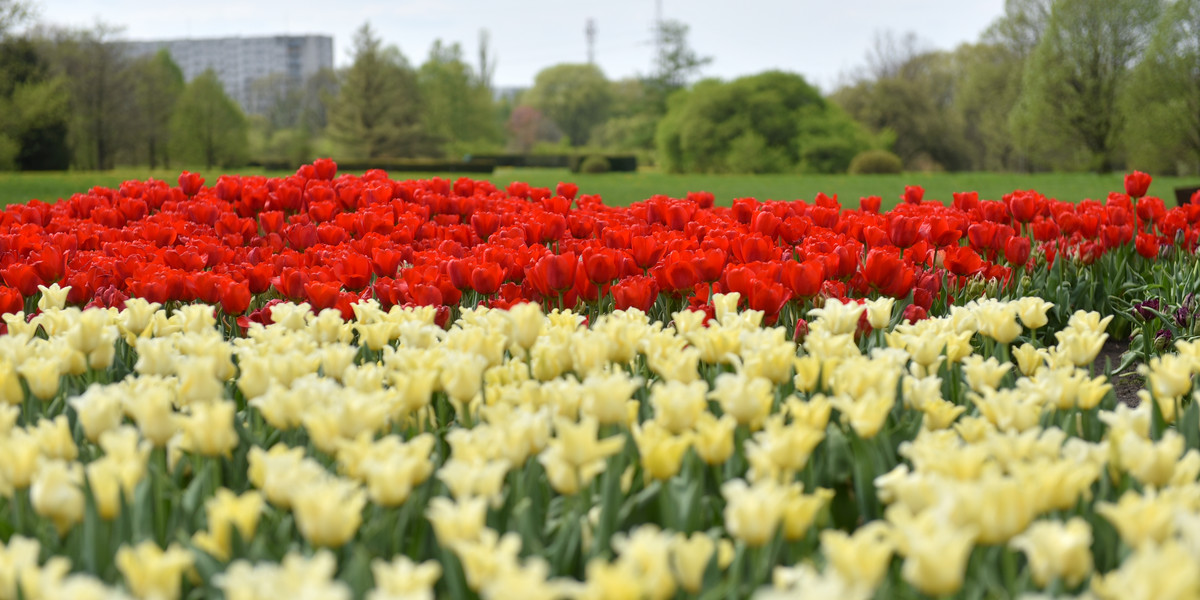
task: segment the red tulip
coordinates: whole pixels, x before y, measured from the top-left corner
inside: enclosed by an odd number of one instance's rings
[[[919,186],[906,186],[904,193],[901,198],[905,204],[920,204],[922,201],[924,193],[924,189]]]
[[[304,285],[305,297],[315,312],[328,308],[334,308],[337,304],[340,291],[337,285],[319,282],[320,281],[310,281]]]
[[[204,179],[200,174],[183,171],[178,178],[179,187],[187,197],[195,196],[200,190],[204,183]]]
[[[582,261],[587,279],[596,284],[609,284],[619,276],[615,256],[615,251],[603,248],[588,248],[582,252]]]
[[[1151,183],[1152,179],[1150,175],[1139,171],[1135,171],[1126,175],[1124,181],[1126,193],[1130,196],[1136,199],[1145,196]]]
[[[928,318],[928,313],[926,309],[916,304],[909,304],[903,311],[902,316],[903,320],[911,323],[915,323]]]
[[[231,315],[239,315],[245,312],[249,306],[252,298],[249,287],[246,283],[242,283],[226,280],[223,287],[220,299],[220,306],[225,313]]]
[[[698,274],[695,266],[690,256],[683,256],[676,254],[666,259],[665,264],[661,265],[660,270],[662,277],[659,281],[660,287],[674,293],[690,290],[698,283]]]
[[[760,210],[753,218],[751,224],[751,230],[760,234],[769,239],[774,238],[781,223],[780,218],[768,211],[764,210]]]
[[[1027,223],[1031,221],[1036,214],[1039,208],[1040,201],[1045,201],[1035,192],[1023,192],[1019,191],[1013,193],[1008,200],[1008,206],[1013,218],[1022,223]]]
[[[41,279],[37,272],[32,266],[25,264],[14,263],[0,271],[0,276],[2,276],[5,284],[19,291],[22,296],[27,297],[32,296],[38,292],[38,286],[48,283]]]
[[[336,174],[337,166],[335,162],[329,158],[322,158],[314,161],[313,165],[314,169],[314,178],[321,180],[332,180]]]
[[[556,294],[569,289],[574,285],[574,278],[576,271],[576,257],[573,252],[559,255],[547,255],[536,262],[534,266],[527,271],[527,275],[531,278],[534,284],[543,295]]]
[[[754,284],[750,289],[746,300],[750,309],[762,311],[764,315],[764,324],[769,325],[774,324],[778,317],[780,310],[790,297],[790,291],[781,284],[760,280],[756,280]]]
[[[504,269],[499,265],[495,263],[483,263],[474,267],[471,273],[471,288],[481,295],[490,296],[497,292],[504,279]]]
[[[647,313],[657,298],[658,292],[657,285],[652,277],[644,276],[630,276],[612,285],[610,290],[614,300],[614,307],[618,310],[625,310],[631,308],[637,308]]]
[[[995,248],[995,240],[997,232],[997,227],[995,223],[987,222],[971,224],[967,231],[969,243],[976,251],[987,251]]]
[[[869,196],[860,198],[860,210],[867,213],[878,214],[879,212],[882,200],[879,196]]]
[[[631,254],[639,268],[645,270],[657,264],[664,250],[664,248],[660,240],[653,236],[639,236],[632,238]]]
[[[889,236],[892,244],[900,248],[907,248],[913,245],[917,241],[918,237],[921,221],[918,217],[894,216],[889,222]]]
[[[868,283],[882,294],[896,298],[906,297],[911,291],[915,283],[915,273],[913,269],[905,264],[897,254],[882,248],[876,248],[869,251],[863,267],[862,275]]]
[[[1143,223],[1153,223],[1157,224],[1166,214],[1166,210],[1163,202],[1160,198],[1154,197],[1143,197],[1138,203],[1136,209],[1136,213],[1138,217]]]
[[[1011,236],[1005,245],[1004,250],[1005,258],[1008,263],[1015,267],[1024,267],[1028,261],[1031,250],[1031,243],[1028,238],[1021,236]]]
[[[730,247],[734,256],[740,263],[761,262],[773,260],[776,255],[776,248],[772,241],[759,234],[750,234],[732,241]]]
[[[475,212],[471,217],[471,224],[476,233],[481,239],[486,241],[500,226],[500,218],[498,214],[487,212]]]
[[[1136,237],[1135,248],[1138,254],[1148,259],[1153,259],[1158,255],[1159,249],[1159,241],[1154,235],[1143,233],[1138,233]]]
[[[803,262],[788,261],[783,264],[782,275],[783,282],[791,291],[794,296],[800,298],[809,298],[816,295],[820,290],[825,278],[824,262],[816,259],[810,259]]]
[[[969,212],[973,209],[979,207],[979,197],[978,192],[954,192],[952,205],[959,210],[965,212]]]
[[[727,255],[723,250],[713,248],[700,251],[694,255],[693,259],[696,263],[697,273],[700,280],[707,283],[711,283],[719,280],[725,266]]]
[[[365,255],[354,253],[348,253],[339,260],[333,263],[332,268],[335,275],[345,288],[352,291],[361,291],[369,285],[373,271],[370,260]]]
[[[24,299],[19,291],[15,289],[7,287],[0,287],[0,315],[17,313],[24,309]]]
[[[555,194],[569,200],[574,200],[578,192],[578,186],[573,183],[559,182],[556,187]]]
[[[968,246],[952,247],[945,250],[944,264],[948,270],[956,275],[963,276],[970,276],[981,272],[986,266],[975,250]]]
[[[474,262],[469,260],[454,259],[450,260],[445,263],[445,268],[450,280],[454,287],[460,290],[470,289],[472,287],[471,280],[472,274],[475,267]]]

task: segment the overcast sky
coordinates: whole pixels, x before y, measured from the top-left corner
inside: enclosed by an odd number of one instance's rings
[[[589,18],[595,20],[595,60],[611,80],[650,72],[652,59],[651,29],[656,13],[656,0],[413,0],[336,3],[325,0],[210,0],[187,3],[169,0],[35,0],[42,22],[88,27],[98,21],[123,27],[125,38],[136,40],[289,34],[324,34],[334,36],[335,66],[348,65],[350,40],[357,27],[369,21],[386,43],[397,45],[412,64],[423,63],[435,38],[459,43],[474,65],[480,30],[488,29],[497,63],[494,80],[497,86],[530,86],[539,69],[562,62],[585,62],[588,54],[584,29]],[[690,43],[701,54],[714,58],[702,75],[729,79],[770,69],[798,72],[827,92],[833,88],[841,75],[860,66],[878,31],[914,32],[932,48],[950,49],[973,40],[1004,10],[1001,0],[662,0],[662,18],[680,20],[691,26]]]

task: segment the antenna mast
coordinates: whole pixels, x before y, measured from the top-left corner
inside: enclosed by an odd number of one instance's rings
[[[587,60],[588,64],[594,64],[595,60],[595,43],[596,31],[595,20],[591,18],[588,18],[585,29],[587,44]]]

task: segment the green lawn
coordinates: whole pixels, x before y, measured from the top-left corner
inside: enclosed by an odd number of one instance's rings
[[[578,183],[581,193],[600,194],[608,205],[625,205],[659,193],[680,198],[689,191],[708,191],[714,193],[719,203],[728,205],[734,198],[749,197],[780,200],[811,199],[819,192],[838,196],[846,206],[856,206],[859,196],[880,195],[887,206],[897,201],[906,184],[925,187],[927,198],[950,202],[952,191],[978,191],[983,199],[996,199],[1015,189],[1035,189],[1048,196],[1062,200],[1077,201],[1086,198],[1103,199],[1109,191],[1123,190],[1123,175],[970,173],[879,175],[678,175],[650,172],[592,175],[574,174],[562,169],[514,169],[498,169],[489,179],[502,187],[513,181],[526,181],[535,186],[553,187],[559,180]],[[0,205],[37,199],[52,201],[98,186],[114,187],[124,180],[156,178],[174,183],[180,171],[127,168],[104,172],[0,173]],[[1200,178],[1155,178],[1150,194],[1161,196],[1169,206],[1174,203],[1173,187],[1199,185]],[[435,174],[395,173],[395,178],[424,178]],[[202,171],[211,184],[221,171]],[[236,170],[244,174],[264,172],[251,169]],[[436,174],[453,179],[460,174]],[[287,175],[269,171],[268,175]]]

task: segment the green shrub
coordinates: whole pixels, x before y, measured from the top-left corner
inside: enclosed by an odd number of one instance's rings
[[[605,157],[600,155],[589,155],[579,164],[579,173],[595,174],[606,173],[610,170],[609,160]]]
[[[903,164],[900,158],[890,151],[879,149],[874,149],[861,152],[856,155],[850,163],[848,170],[849,174],[900,174],[903,169]]]

